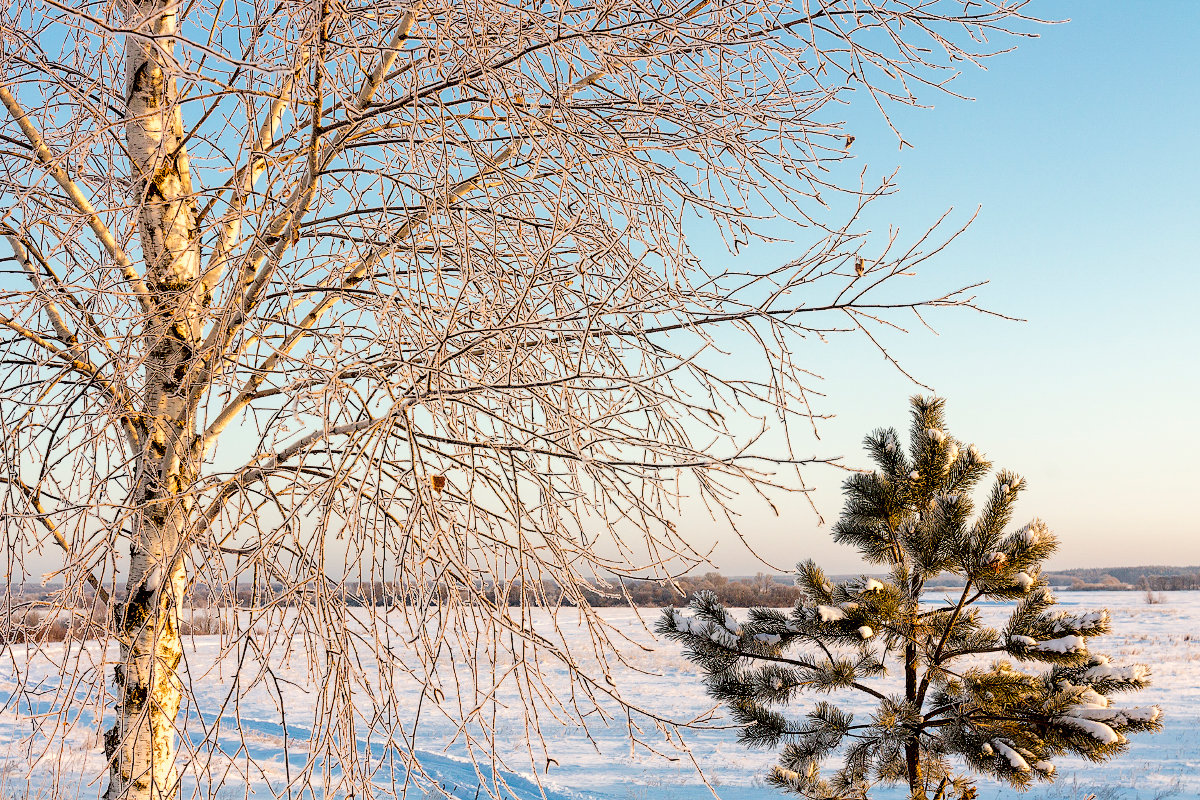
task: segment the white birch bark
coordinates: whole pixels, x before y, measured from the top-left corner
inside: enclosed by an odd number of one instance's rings
[[[193,504],[184,493],[197,474],[195,411],[200,383],[197,356],[206,291],[199,279],[199,251],[196,216],[180,110],[177,103],[173,50],[178,23],[174,5],[144,2],[128,9],[129,27],[154,38],[127,35],[125,138],[131,165],[133,203],[139,209],[138,232],[143,250],[150,307],[141,331],[145,345],[141,449],[137,456],[131,504],[135,510],[127,599],[119,611],[121,662],[114,670],[118,699],[116,725],[106,733],[106,751],[110,764],[109,800],[170,797],[178,793],[175,726],[182,692],[176,670],[181,657],[179,610],[186,581],[182,558]]]

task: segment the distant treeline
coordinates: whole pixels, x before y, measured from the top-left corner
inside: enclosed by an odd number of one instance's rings
[[[1089,568],[1063,570],[1046,574],[1052,584],[1069,586],[1072,590],[1141,590],[1164,591],[1195,590],[1200,589],[1200,566],[1137,566],[1133,567]]]
[[[727,577],[711,571],[703,575],[679,577],[669,581],[628,579],[593,582],[582,591],[588,603],[595,607],[633,605],[645,607],[683,606],[699,591],[712,591],[723,605],[734,607],[789,607],[800,597],[790,576],[761,574],[750,577]],[[463,586],[431,585],[419,593],[412,588],[385,581],[344,583],[331,591],[348,606],[386,606],[441,603],[450,595],[482,594],[489,603],[550,607],[575,605],[575,599],[550,580],[536,584],[516,582],[499,586],[488,584],[469,592]],[[1162,591],[1200,590],[1200,567],[1151,566],[1061,570],[1044,574],[1051,585],[1076,590],[1129,590]],[[279,584],[242,585],[216,592],[201,584],[195,587],[184,604],[194,609],[235,604],[242,607],[266,605],[291,606],[312,600],[301,590],[288,589]],[[9,618],[19,607],[31,610],[54,607],[62,603],[59,585],[16,587],[1,593],[0,617]],[[106,613],[88,592],[67,603],[77,609],[91,608],[92,626]],[[927,583],[930,588],[952,587],[955,581],[936,577]],[[114,596],[120,601],[125,589],[118,585]],[[63,624],[50,615],[53,626]],[[839,579],[853,576],[830,576]]]
[[[712,572],[699,576],[685,576],[670,580],[612,580],[605,582],[594,581],[582,591],[587,603],[596,607],[634,605],[652,607],[686,604],[698,591],[713,591],[722,603],[734,607],[763,606],[784,607],[794,605],[800,594],[789,576],[759,574],[755,576],[732,578]],[[450,594],[466,595],[480,593],[491,603],[508,605],[549,606],[575,605],[575,599],[551,580],[536,584],[516,582],[501,585],[487,584],[470,593],[462,586],[430,585],[418,594],[411,585],[405,586],[390,582],[352,582],[336,588],[334,593],[350,607],[410,605],[416,603],[440,603]],[[302,592],[288,591],[280,584],[244,586],[218,593],[210,592],[202,584],[195,587],[185,602],[190,609],[233,604],[244,607],[265,605],[292,606],[307,599]],[[56,592],[62,587],[50,586],[21,587],[8,594],[7,605],[28,608],[47,608],[57,604]],[[92,596],[73,602],[76,607],[96,605]],[[116,593],[118,600],[124,595],[123,587],[118,587]]]
[[[588,597],[591,604],[599,606],[623,605],[630,601],[637,606],[683,606],[699,591],[712,591],[722,604],[733,607],[765,606],[770,607],[787,607],[793,605],[800,596],[800,591],[794,584],[790,576],[774,576],[761,573],[751,578],[730,578],[711,572],[700,576],[676,578],[672,583],[644,580],[622,582],[628,600],[619,594],[613,596],[611,589],[605,596]]]
[[[763,606],[786,607],[795,603],[800,593],[789,577],[760,574],[753,577],[731,578],[711,572],[700,576],[685,576],[670,581],[658,580],[615,580],[607,582],[594,582],[582,592],[588,604],[597,607],[636,605],[645,607],[684,606],[698,591],[713,591],[723,604],[734,607]],[[554,607],[577,605],[576,599],[551,580],[537,584],[514,582],[500,586],[490,585],[483,587],[482,593],[488,602],[516,607],[521,605]],[[357,585],[346,599],[350,605],[391,605],[406,602],[391,584],[376,582]]]
[[[35,610],[9,609],[9,613],[0,614],[0,647],[24,644],[38,645],[68,641],[83,641],[105,638],[114,628],[106,615],[111,612],[105,605],[92,606],[90,613],[80,613],[74,610],[52,609],[45,612]],[[214,635],[229,632],[233,626],[220,611],[185,612],[179,623],[179,632],[183,635]]]
[[[1200,589],[1200,573],[1193,574],[1162,576],[1147,576],[1144,585],[1132,587],[1148,589],[1152,591],[1166,591],[1195,590]]]
[[[1056,571],[1052,574],[1070,577],[1076,577],[1089,582],[1097,583],[1110,576],[1120,582],[1132,585],[1139,584],[1144,577],[1200,576],[1200,566],[1176,566],[1152,565],[1150,566],[1122,566],[1099,568],[1076,568]]]
[[[791,576],[759,574],[752,577],[728,577],[711,572],[700,576],[685,576],[671,580],[629,580],[595,583],[583,592],[589,604],[595,607],[635,605],[641,607],[683,606],[699,591],[712,591],[723,605],[734,607],[790,607],[798,600],[801,591],[793,584]],[[1170,591],[1200,589],[1200,567],[1174,570],[1172,574],[1159,573],[1156,567],[1113,570],[1089,570],[1049,573],[1045,576],[1051,585],[1077,590],[1137,590]],[[488,602],[513,606],[572,606],[574,599],[550,580],[537,585],[516,582],[500,587],[489,585],[482,591]],[[346,602],[350,605],[394,605],[414,602],[414,598],[402,598],[393,585],[376,581],[348,587]],[[938,577],[927,583],[931,589],[961,586],[962,582]],[[443,588],[425,595],[427,603],[441,593],[454,590]],[[251,592],[237,592],[240,604],[251,600]]]

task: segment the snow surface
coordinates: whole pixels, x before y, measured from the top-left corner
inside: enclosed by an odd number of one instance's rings
[[[1127,665],[1138,661],[1151,665],[1152,685],[1143,692],[1117,696],[1117,705],[1137,706],[1120,713],[1148,713],[1154,704],[1164,709],[1164,732],[1130,736],[1130,752],[1115,761],[1098,765],[1076,759],[1056,759],[1056,783],[1037,782],[1023,797],[1032,800],[1081,800],[1091,794],[1107,800],[1200,800],[1200,592],[1167,592],[1164,605],[1147,605],[1136,592],[1062,592],[1057,595],[1066,610],[1076,615],[1105,606],[1111,609],[1112,634],[1093,640],[1094,649],[1112,656],[1112,662],[1091,668],[1099,674],[1128,674]],[[646,742],[666,754],[661,756],[642,746],[631,749],[622,720],[594,726],[595,747],[578,729],[547,729],[555,764],[544,774],[542,764],[521,766],[523,731],[514,715],[500,744],[515,773],[499,771],[509,784],[508,797],[531,800],[542,796],[531,779],[537,771],[546,786],[545,800],[702,800],[713,796],[697,776],[691,757],[703,767],[721,799],[754,800],[784,796],[763,783],[775,755],[740,746],[720,715],[705,729],[684,733],[691,755],[673,750],[649,722],[642,726]],[[0,798],[50,797],[54,777],[63,780],[61,796],[96,797],[103,789],[104,760],[95,718],[85,709],[70,735],[49,743],[30,734],[55,722],[53,701],[59,670],[46,658],[30,661],[22,648],[0,656]],[[701,714],[714,706],[704,693],[697,668],[685,659],[677,642],[657,641],[631,609],[603,609],[599,611],[646,651],[630,649],[630,666],[613,669],[613,679],[631,699],[676,719]],[[272,781],[286,774],[283,732],[276,703],[268,692],[259,688],[244,696],[239,720],[223,714],[216,738],[235,744],[234,726],[239,724],[253,755],[265,762]],[[456,798],[475,799],[480,780],[493,774],[486,763],[474,768],[458,744],[448,745],[454,728],[432,716],[417,745],[427,770]],[[205,730],[199,727],[201,711],[219,707],[233,685],[229,670],[204,673],[219,648],[215,636],[188,640],[186,656],[199,706],[188,710],[184,734],[196,743],[213,730],[214,713],[204,716]],[[286,691],[291,767],[302,760],[315,698],[298,667],[290,675],[298,684]],[[985,624],[1002,627],[1012,603],[981,605]],[[979,800],[1005,800],[1017,796],[1012,790],[981,779]],[[245,787],[232,772],[216,795],[223,798],[244,798]],[[840,692],[828,699],[861,716],[871,707]],[[906,793],[898,787],[872,791],[871,800],[904,800]],[[22,674],[40,691],[12,697]],[[565,672],[555,664],[545,664],[544,672],[565,686]],[[1075,718],[1104,724],[1082,707]],[[641,609],[641,620],[652,625],[654,610]],[[365,739],[359,742],[364,752],[381,746]],[[95,653],[96,668],[108,670],[100,653]],[[254,790],[257,798],[271,797],[260,785]],[[586,632],[580,627],[573,635],[585,644]],[[409,793],[409,798],[424,798],[423,790]],[[790,709],[793,716],[805,708],[799,703]],[[1038,763],[1031,768],[1043,773],[1048,765]]]

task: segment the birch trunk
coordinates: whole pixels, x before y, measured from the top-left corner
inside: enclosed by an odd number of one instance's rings
[[[182,655],[178,622],[185,582],[183,559],[194,505],[187,493],[198,472],[196,412],[202,379],[198,354],[207,291],[200,280],[196,211],[177,95],[173,56],[178,23],[174,5],[143,3],[128,6],[128,28],[154,38],[130,34],[126,38],[126,140],[150,305],[141,330],[144,346],[142,409],[136,427],[140,436],[131,499],[133,533],[127,598],[118,611],[121,658],[114,675],[118,698],[115,726],[106,733],[106,752],[111,766],[107,800],[173,797],[178,794],[179,782],[175,761],[177,720],[182,688],[176,671]]]

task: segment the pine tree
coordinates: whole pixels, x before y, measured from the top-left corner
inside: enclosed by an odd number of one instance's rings
[[[790,611],[755,607],[741,624],[709,592],[695,595],[691,614],[665,608],[658,631],[684,644],[687,657],[704,669],[708,692],[728,706],[746,745],[782,751],[768,781],[778,788],[814,800],[863,800],[876,784],[907,784],[913,800],[975,797],[973,775],[986,775],[1020,788],[1055,777],[1054,757],[1069,753],[1102,762],[1127,749],[1127,734],[1161,729],[1159,707],[1116,708],[1111,697],[1148,686],[1149,670],[1143,665],[1120,667],[1090,650],[1090,640],[1109,631],[1107,611],[1074,614],[1061,611],[1040,574],[1040,564],[1057,549],[1056,538],[1039,519],[1007,533],[1023,478],[1001,469],[976,515],[971,493],[992,467],[975,445],[963,446],[946,432],[942,399],[914,397],[908,454],[893,429],[874,431],[863,441],[878,469],[852,475],[844,484],[846,503],[832,537],[857,548],[868,563],[887,566],[887,579],[863,577],[834,584],[812,560],[798,564],[796,582],[804,594]],[[822,699],[796,718],[783,713],[805,691],[817,693],[858,692],[876,706],[872,715],[859,718]],[[926,582],[938,576],[958,575],[965,582],[956,599],[922,603]],[[988,627],[980,616],[979,603],[1012,602],[1012,610],[1002,630]],[[841,768],[822,772],[821,763],[839,753]]]

